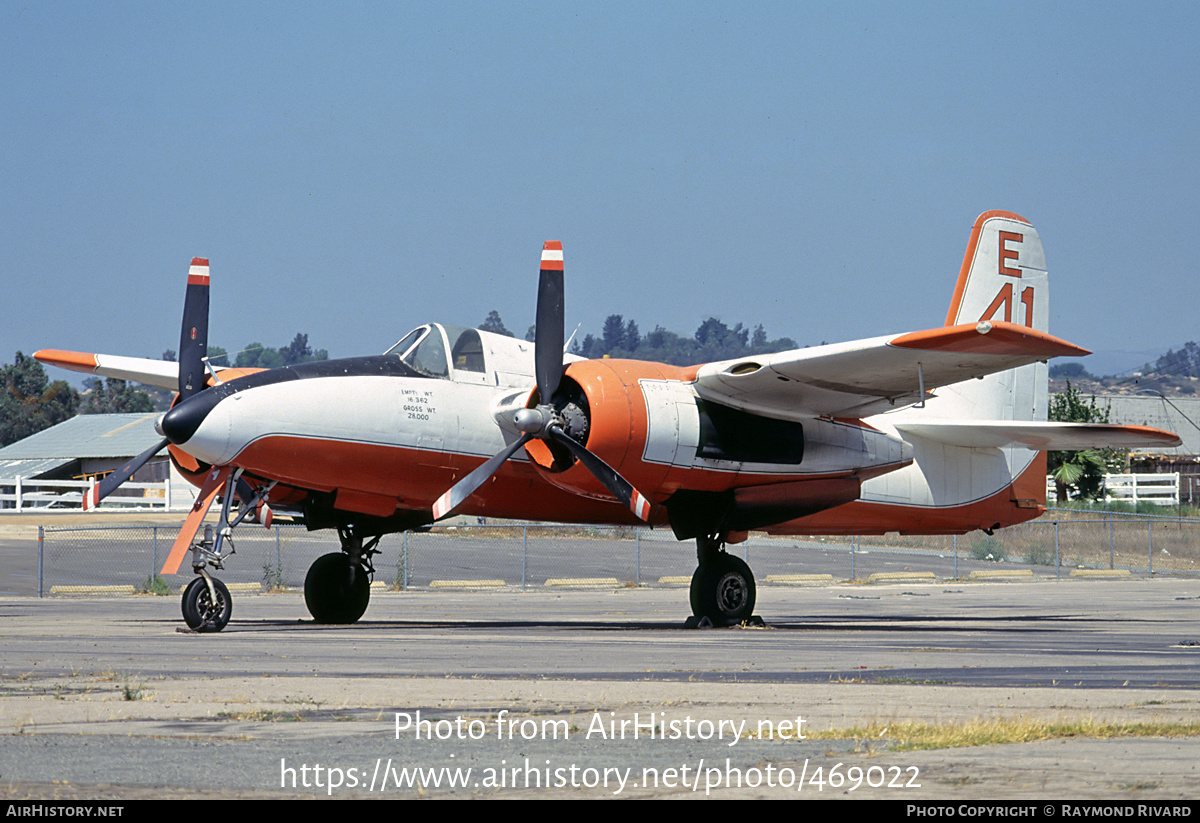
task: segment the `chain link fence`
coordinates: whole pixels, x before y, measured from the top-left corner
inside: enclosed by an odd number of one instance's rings
[[[964,579],[974,572],[1020,569],[1041,577],[1064,577],[1077,569],[1118,569],[1141,575],[1200,575],[1200,519],[1162,516],[1102,514],[1053,510],[1038,520],[986,535],[979,531],[965,536],[776,537],[758,534],[728,549],[747,560],[761,585],[799,583],[807,575],[829,575],[832,581],[864,580],[877,573],[928,572],[938,579]],[[437,527],[431,530],[384,536],[374,557],[375,581],[397,590],[489,585],[523,588],[551,585],[686,586],[697,563],[694,542],[677,542],[668,529],[613,527],[481,524]],[[190,579],[189,556],[177,576],[165,581],[158,574],[179,529],[171,526],[40,527],[38,544],[37,587],[38,596],[86,591],[78,587],[119,586],[125,590],[164,593]],[[334,532],[307,532],[303,527],[284,524],[270,530],[243,527],[234,533],[234,552],[219,575],[227,584],[258,584],[262,589],[301,588],[309,566],[322,554],[340,551]]]

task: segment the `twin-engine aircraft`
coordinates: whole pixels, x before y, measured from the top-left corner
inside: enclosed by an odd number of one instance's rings
[[[691,608],[700,623],[733,624],[752,617],[756,587],[749,567],[724,548],[754,531],[811,534],[954,534],[994,529],[1032,519],[1045,511],[1046,450],[1179,445],[1176,434],[1148,427],[1047,422],[1047,358],[1089,353],[1047,333],[1049,305],[1043,245],[1031,223],[1014,214],[992,210],[974,224],[945,324],[940,328],[686,367],[631,360],[583,360],[564,354],[563,259],[561,242],[543,247],[533,344],[474,329],[432,323],[413,330],[384,354],[266,369],[212,369],[207,363],[209,261],[196,257],[188,274],[179,363],[44,350],[36,358],[65,368],[177,390],[178,398],[157,425],[163,440],[88,491],[84,507],[95,506],[163,447],[200,493],[161,573],[175,575],[189,551],[196,576],[183,593],[183,615],[191,628],[219,632],[232,614],[230,594],[209,569],[221,569],[231,550],[231,531],[248,516],[269,526],[272,508],[299,512],[309,529],[336,528],[341,550],[315,560],[305,582],[306,605],[320,623],[354,623],[367,609],[373,556],[381,535],[423,527],[454,514],[559,522],[669,526],[679,540],[696,539],[698,563],[690,589]],[[215,539],[194,540],[210,505],[222,500]]]

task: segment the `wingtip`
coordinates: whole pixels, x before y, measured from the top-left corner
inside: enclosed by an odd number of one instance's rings
[[[32,357],[44,364],[57,366],[68,370],[92,372],[98,367],[97,354],[50,349],[43,349],[34,353]]]

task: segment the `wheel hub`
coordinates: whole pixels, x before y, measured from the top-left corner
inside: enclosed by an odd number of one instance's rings
[[[729,615],[738,614],[747,601],[748,591],[743,578],[735,572],[728,572],[722,576],[717,585],[716,590],[717,604],[722,613]]]

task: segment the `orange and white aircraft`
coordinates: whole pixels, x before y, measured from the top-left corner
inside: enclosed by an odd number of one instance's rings
[[[678,539],[696,539],[698,564],[690,589],[695,617],[728,624],[751,617],[755,599],[754,576],[743,561],[723,549],[753,531],[813,534],[958,534],[1031,520],[1045,510],[1046,450],[1179,445],[1176,434],[1146,427],[1047,422],[1047,358],[1088,352],[1048,334],[1047,270],[1040,238],[1031,223],[1014,214],[993,210],[976,219],[944,327],[687,367],[640,361],[563,357],[563,246],[544,244],[534,343],[439,323],[421,326],[382,355],[309,363],[270,370],[206,370],[209,261],[196,257],[189,272],[179,363],[46,350],[35,354],[42,363],[179,390],[176,402],[157,424],[164,440],[94,487],[84,505],[95,505],[165,445],[178,468],[200,488],[198,500],[162,572],[174,575],[190,549],[195,578],[184,593],[184,616],[193,629],[220,630],[230,618],[229,590],[208,572],[228,558],[231,532],[247,515],[269,523],[271,505],[299,511],[309,529],[336,528],[342,550],[319,558],[306,575],[305,601],[317,622],[352,623],[367,609],[372,558],[381,535],[421,527],[456,513],[557,522],[670,525]],[[223,504],[215,539],[192,543],[208,508],[219,495]]]

